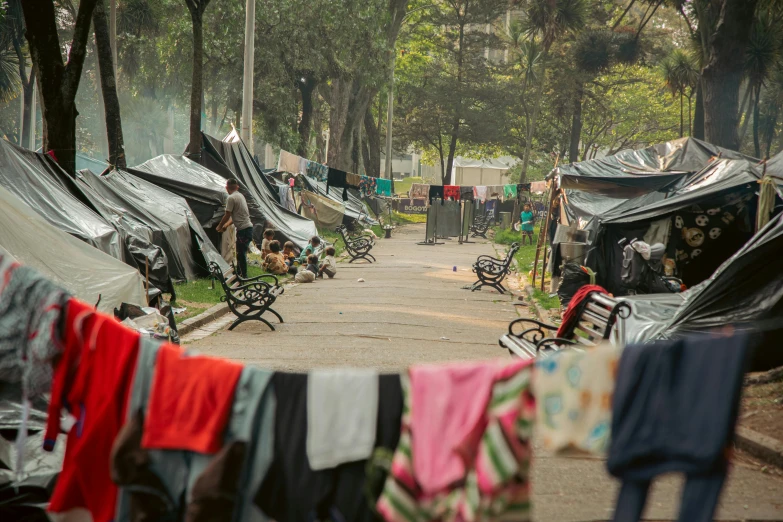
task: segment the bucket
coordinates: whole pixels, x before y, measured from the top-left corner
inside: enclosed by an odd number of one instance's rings
[[[585,257],[586,243],[574,242],[562,242],[560,245],[560,251],[564,263],[573,262],[583,263]]]

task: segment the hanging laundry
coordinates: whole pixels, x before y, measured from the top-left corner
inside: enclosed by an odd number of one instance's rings
[[[328,170],[328,176],[326,189],[328,194],[330,188],[343,188],[342,197],[343,201],[347,201],[348,197],[347,188],[348,190],[347,177],[348,173],[335,168],[329,167]]]
[[[571,299],[563,315],[562,320],[557,332],[556,337],[562,337],[572,330],[573,324],[579,318],[582,308],[582,304],[589,295],[595,292],[605,294],[609,294],[604,288],[598,285],[591,285],[587,284],[578,289]]]
[[[453,185],[445,185],[443,188],[445,198],[450,199],[455,201],[459,200],[460,196],[460,187]]]
[[[355,370],[323,369],[313,371],[308,375],[307,392],[307,424],[308,430],[306,448],[310,466],[314,470],[333,468],[340,464],[369,458],[374,447],[378,406],[378,376],[376,372],[368,370]]]
[[[429,197],[429,191],[430,185],[426,184],[421,184],[413,183],[411,187],[409,194],[410,199],[425,199]]]
[[[493,221],[497,221],[498,200],[494,199],[490,200],[487,200],[485,206],[485,214],[489,215]]]
[[[731,336],[716,334],[699,336],[673,341],[659,341],[647,344],[626,346],[621,356],[612,407],[612,425],[607,467],[610,473],[623,481],[614,516],[615,521],[635,521],[640,519],[652,479],[661,474],[675,472],[684,473],[686,477],[678,521],[712,521],[726,475],[738,410],[743,378],[750,346],[750,337],[744,333]]]
[[[502,519],[527,520],[530,516],[530,495],[529,471],[532,431],[535,414],[535,403],[529,389],[531,369],[529,360],[506,365],[502,363],[464,364],[413,367],[409,371],[409,380],[404,378],[405,404],[401,438],[392,465],[392,474],[387,480],[377,508],[386,521],[453,520],[489,521]]]
[[[70,297],[66,290],[45,278],[34,269],[17,263],[11,256],[0,253],[0,382],[10,387],[15,386],[20,391],[16,400],[24,404],[29,400],[39,399],[50,389],[52,378],[52,361],[60,354],[62,347],[57,325],[65,311],[66,305]]]
[[[546,181],[534,181],[536,182],[531,182],[530,186],[530,190],[533,192],[540,193],[544,192],[547,190],[547,186]]]
[[[329,167],[313,161],[308,161],[306,169],[306,175],[311,178],[321,182],[327,182],[328,176]]]
[[[377,195],[388,197],[392,197],[392,184],[391,180],[387,179],[380,178],[376,178],[376,191]]]
[[[359,189],[362,196],[363,197],[373,196],[376,195],[377,187],[376,178],[371,177],[367,176],[361,176],[360,181]]]
[[[460,199],[466,201],[474,201],[474,186],[460,186]]]
[[[288,186],[291,188],[293,188],[295,184],[295,179],[296,178],[292,177],[288,179]]]
[[[267,520],[252,502],[252,496],[261,483],[272,459],[272,435],[274,415],[274,393],[268,385],[272,372],[249,367],[244,368],[236,386],[230,418],[225,434],[226,444],[215,456],[181,451],[148,450],[141,447],[144,418],[141,414],[147,409],[159,346],[142,341],[128,409],[128,421],[115,441],[111,457],[112,479],[121,486],[115,521],[177,519],[178,513],[187,512],[186,521],[200,520],[211,513],[241,513],[237,520],[260,522]],[[215,496],[210,491],[224,493]],[[188,506],[180,505],[187,500]]]
[[[530,192],[531,188],[531,183],[519,183],[521,184],[517,184],[517,190],[518,194],[521,192]]]
[[[429,203],[432,204],[434,199],[439,199],[442,201],[444,198],[444,187],[439,185],[430,185],[429,188],[428,199],[429,197]]]
[[[92,306],[72,298],[68,303],[65,326],[65,338],[62,356],[55,365],[48,415],[44,450],[53,449],[60,431],[61,411],[67,403],[69,412],[77,421],[67,434],[63,467],[52,493],[48,510],[56,514],[82,507],[91,513],[93,522],[111,522],[114,518],[118,488],[111,481],[109,465],[112,444],[125,420],[127,404],[137,357],[140,337],[138,333],[123,326],[113,318],[94,311]]]
[[[487,187],[487,195],[488,199],[499,199],[500,201],[504,201],[504,185],[494,185]]]
[[[487,186],[474,186],[474,199],[481,203],[485,203],[487,199]]]
[[[208,454],[216,453],[222,447],[224,430],[230,415],[234,391],[242,370],[242,365],[223,359],[189,355],[173,345],[165,345],[158,351],[155,375],[153,380],[148,413],[144,428],[142,447],[149,449],[169,449],[188,450]]]
[[[346,183],[350,188],[359,189],[361,182],[361,176],[351,173],[347,173],[346,178]]]
[[[277,169],[278,172],[287,172],[291,174],[300,174],[300,162],[301,158],[297,155],[293,154],[281,149],[278,162]]]
[[[278,188],[279,196],[281,204],[283,207],[296,213],[296,208],[291,193],[289,185],[279,185]]]
[[[503,196],[505,200],[516,199],[518,194],[517,189],[517,184],[508,184],[503,186]]]
[[[296,172],[301,175],[306,175],[307,171],[307,167],[309,162],[307,159],[299,157],[299,170]]]
[[[562,350],[549,357],[537,359],[532,380],[533,393],[536,399],[536,429],[546,451],[561,453],[576,451],[604,455],[608,447],[611,424],[611,402],[621,348],[604,343],[588,351]]]
[[[313,471],[310,467],[306,451],[307,427],[307,375],[277,373],[271,378],[277,399],[274,433],[274,460],[255,498],[257,506],[270,518],[280,522],[305,522],[309,520],[339,520],[365,522],[377,521],[377,516],[369,509],[376,499],[369,499],[362,493],[365,489],[367,461],[359,461],[345,464],[329,470]],[[403,399],[399,375],[381,375],[379,379],[379,400],[377,422],[376,447],[392,452],[399,442]]]

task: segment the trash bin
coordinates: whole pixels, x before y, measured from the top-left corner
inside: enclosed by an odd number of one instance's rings
[[[509,212],[500,212],[501,224],[501,229],[505,230],[510,229],[511,225],[511,213]]]

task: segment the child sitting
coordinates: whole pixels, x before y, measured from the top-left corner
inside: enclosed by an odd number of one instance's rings
[[[275,234],[274,230],[268,229],[264,231],[262,243],[261,247],[262,259],[266,259],[267,255],[271,252],[269,248],[270,243],[274,240],[274,236]]]
[[[287,274],[289,269],[281,252],[280,243],[276,240],[270,241],[268,246],[270,253],[266,256],[262,266],[265,271],[278,275],[283,275]]]
[[[305,269],[299,270],[295,277],[295,282],[300,283],[310,283],[315,281],[318,271],[318,259],[316,255],[310,254],[307,258],[307,265]]]
[[[296,260],[295,250],[294,252],[295,246],[291,241],[287,241],[284,245],[282,253],[286,263],[289,267],[293,267]]]
[[[299,263],[303,264],[307,263],[308,256],[314,253],[317,248],[319,247],[321,242],[320,237],[314,235],[310,240],[307,246],[302,251],[298,259]]]
[[[331,246],[325,249],[325,256],[322,264],[319,269],[319,277],[323,277],[325,273],[330,279],[336,275],[336,271],[335,248]]]

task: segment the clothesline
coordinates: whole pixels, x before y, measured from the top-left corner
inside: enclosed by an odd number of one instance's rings
[[[380,375],[374,370],[312,370],[308,375],[277,372],[189,352],[180,347],[143,337],[85,303],[72,298],[46,315],[12,316],[0,309],[0,338],[15,340],[13,353],[0,352],[0,377],[19,376],[28,401],[39,398],[51,376],[51,394],[44,448],[50,451],[58,442],[62,409],[76,421],[67,433],[63,467],[52,494],[49,510],[58,513],[85,507],[96,522],[167,518],[183,512],[192,521],[222,514],[224,520],[260,520],[261,514],[280,522],[319,519],[372,520],[371,505],[388,522],[461,518],[468,520],[525,519],[530,515],[530,464],[534,431],[547,451],[559,453],[576,451],[608,456],[608,471],[624,481],[615,520],[637,520],[650,479],[666,470],[704,475],[709,495],[684,501],[683,513],[713,513],[726,470],[726,447],[731,443],[749,338],[743,334],[694,338],[621,348],[606,344],[587,350],[564,350],[544,359],[415,365],[400,374]],[[5,268],[0,298],[35,310],[63,296],[55,284],[47,288],[42,277],[15,265]],[[368,482],[391,456],[390,474],[373,489]],[[43,328],[54,336],[43,348],[25,333]],[[39,280],[42,291],[31,296],[17,278]],[[700,456],[682,462],[676,455]],[[678,438],[666,436],[675,427]]]

